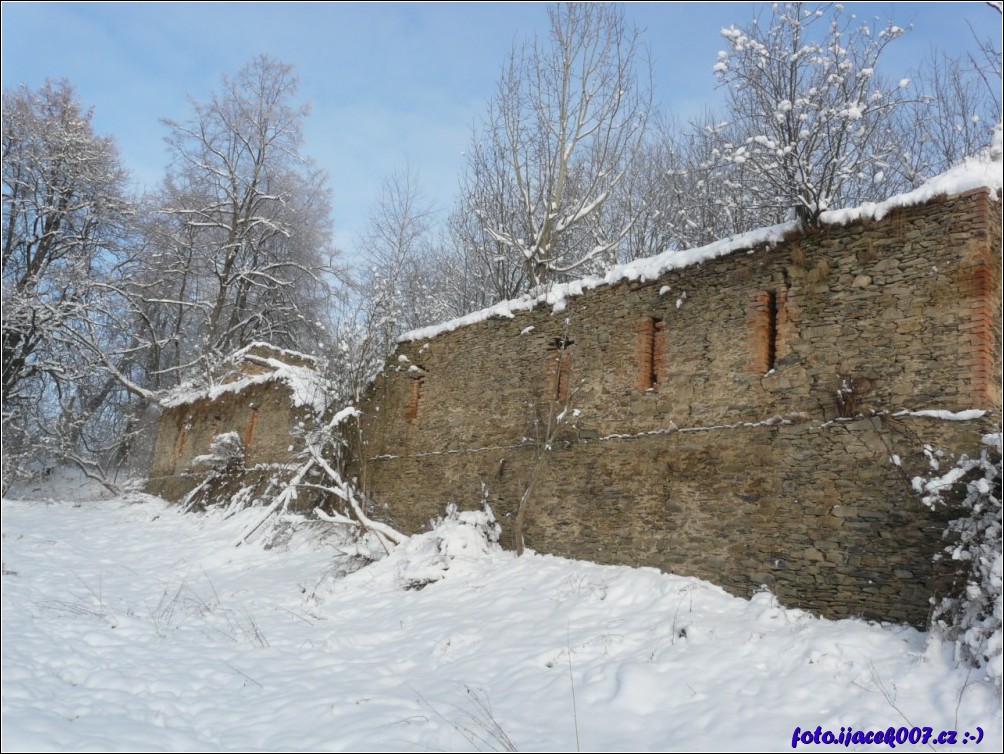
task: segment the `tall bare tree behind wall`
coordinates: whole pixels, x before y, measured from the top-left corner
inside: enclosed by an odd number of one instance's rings
[[[650,76],[637,77],[639,50],[638,31],[626,25],[621,7],[615,5],[564,3],[549,8],[550,34],[546,41],[537,39],[514,48],[503,69],[487,114],[475,131],[462,190],[485,231],[508,264],[523,267],[526,284],[533,287],[575,269],[578,273],[600,268],[614,259],[616,249],[630,228],[632,218],[614,228],[599,222],[601,206],[626,186],[625,177],[638,152],[651,108]]]
[[[361,280],[361,293],[367,298],[369,323],[383,353],[389,355],[398,336],[404,331],[432,323],[442,318],[435,309],[431,271],[428,267],[434,212],[431,204],[422,193],[418,173],[408,167],[385,177],[377,202],[371,213],[361,245],[365,267]]]
[[[780,3],[772,5],[770,14],[742,27],[734,26],[721,30],[726,43],[713,69],[726,92],[728,121],[737,140],[722,145],[723,158],[749,169],[755,202],[765,209],[793,210],[800,219],[813,224],[827,208],[857,204],[866,199],[884,198],[885,178],[898,162],[893,116],[911,95],[906,78],[885,79],[878,69],[885,50],[906,31],[891,22],[879,24],[862,22],[840,5],[816,6],[800,3]]]
[[[303,122],[309,107],[296,101],[297,81],[290,66],[262,55],[249,63],[234,77],[223,77],[221,89],[206,102],[192,101],[192,116],[185,121],[164,120],[170,131],[167,140],[174,156],[159,202],[162,221],[151,230],[159,248],[159,271],[148,279],[149,297],[171,313],[170,321],[161,323],[175,340],[174,358],[182,368],[200,363],[209,366],[236,349],[260,339],[284,347],[310,351],[324,336],[321,327],[332,253],[330,192],[325,175],[301,154]]]
[[[36,91],[23,86],[3,93],[2,321],[3,485],[35,459],[61,448],[72,452],[85,436],[84,426],[109,395],[115,385],[97,367],[97,354],[108,355],[122,344],[116,341],[118,321],[123,320],[114,289],[117,266],[123,262],[124,237],[132,209],[125,192],[126,175],[112,139],[93,132],[91,112],[83,108],[68,81],[49,81]]]

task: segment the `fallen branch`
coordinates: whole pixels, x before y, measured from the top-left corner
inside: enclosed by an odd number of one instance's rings
[[[285,511],[290,501],[297,498],[297,487],[314,465],[314,461],[311,459],[304,463],[289,482],[255,524],[244,531],[234,543],[234,547],[239,547],[275,513],[281,508]]]
[[[358,527],[365,531],[373,532],[387,552],[397,545],[407,541],[409,537],[388,525],[368,518],[360,502],[358,493],[352,484],[345,481],[340,473],[325,457],[324,450],[329,443],[338,446],[339,440],[334,431],[345,419],[359,415],[358,410],[353,407],[346,407],[335,414],[324,429],[307,439],[306,450],[309,455],[275,499],[254,524],[243,532],[235,543],[235,547],[240,546],[274,514],[287,509],[291,500],[295,500],[300,487],[317,489],[335,496],[348,504],[352,514],[329,513],[318,507],[314,509],[315,516],[327,522]],[[328,485],[305,482],[307,475],[314,470],[322,471],[332,484]]]

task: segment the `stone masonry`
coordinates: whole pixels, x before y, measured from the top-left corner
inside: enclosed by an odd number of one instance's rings
[[[782,602],[833,617],[856,616],[924,624],[931,597],[951,588],[950,564],[933,562],[949,512],[924,509],[909,479],[930,472],[923,450],[926,444],[952,458],[977,451],[981,434],[1001,426],[1001,212],[999,198],[981,189],[892,211],[883,218],[792,234],[779,244],[748,249],[664,273],[658,280],[602,285],[565,300],[556,312],[544,304],[510,318],[492,318],[431,337],[403,342],[364,400],[356,475],[384,518],[405,531],[420,531],[451,502],[470,508],[489,501],[511,546],[518,501],[527,494],[525,540],[536,551],[602,562],[648,566],[710,580],[741,596],[767,585]],[[982,408],[984,415],[955,421],[917,411],[958,412]]]
[[[311,357],[273,348],[265,344],[255,344],[232,357],[229,372],[220,375],[216,387],[193,392],[182,389],[166,406],[159,422],[147,491],[173,501],[181,500],[207,477],[208,467],[202,460],[209,454],[212,441],[220,433],[237,432],[245,454],[238,483],[259,487],[277,472],[293,464],[300,446],[295,436],[298,425],[311,421],[310,410],[290,383],[290,377],[297,377],[301,392],[304,384],[309,387],[315,365]]]

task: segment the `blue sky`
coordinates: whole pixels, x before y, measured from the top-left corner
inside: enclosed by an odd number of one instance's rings
[[[68,78],[76,87],[81,102],[94,108],[94,128],[117,139],[124,162],[138,186],[153,186],[161,179],[167,158],[161,117],[185,120],[190,114],[188,96],[205,101],[224,73],[232,74],[262,52],[295,66],[302,98],[312,103],[304,151],[328,172],[334,192],[334,220],[338,244],[348,251],[364,225],[385,174],[408,164],[419,173],[426,192],[445,214],[452,204],[472,126],[491,96],[501,66],[513,43],[547,30],[546,6],[538,3],[115,3],[2,3],[2,85],[5,90],[24,83],[35,89],[47,78]],[[718,31],[724,26],[748,23],[762,4],[748,3],[626,3],[626,19],[641,28],[652,57],[657,101],[682,120],[719,101],[711,68],[723,43]],[[1000,40],[1000,17],[980,3],[885,3],[846,3],[861,18],[878,16],[915,29],[890,48],[887,73],[900,77],[935,46],[960,54],[975,48],[968,23]]]

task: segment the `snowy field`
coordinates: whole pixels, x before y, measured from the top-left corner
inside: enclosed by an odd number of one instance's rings
[[[350,560],[327,524],[272,529],[247,546],[232,544],[256,513],[184,515],[158,499],[140,496],[93,502],[2,502],[2,750],[621,750],[791,750],[796,727],[810,739],[849,728],[861,736],[893,727],[903,737],[957,731],[957,745],[895,745],[895,749],[1001,750],[1001,701],[993,685],[954,663],[951,649],[910,628],[828,620],[779,607],[768,593],[740,600],[705,582],[655,572],[531,555],[520,559],[487,543],[477,527],[455,519],[435,533],[414,538],[388,558],[346,575]],[[849,750],[888,750],[888,744],[853,743]]]

